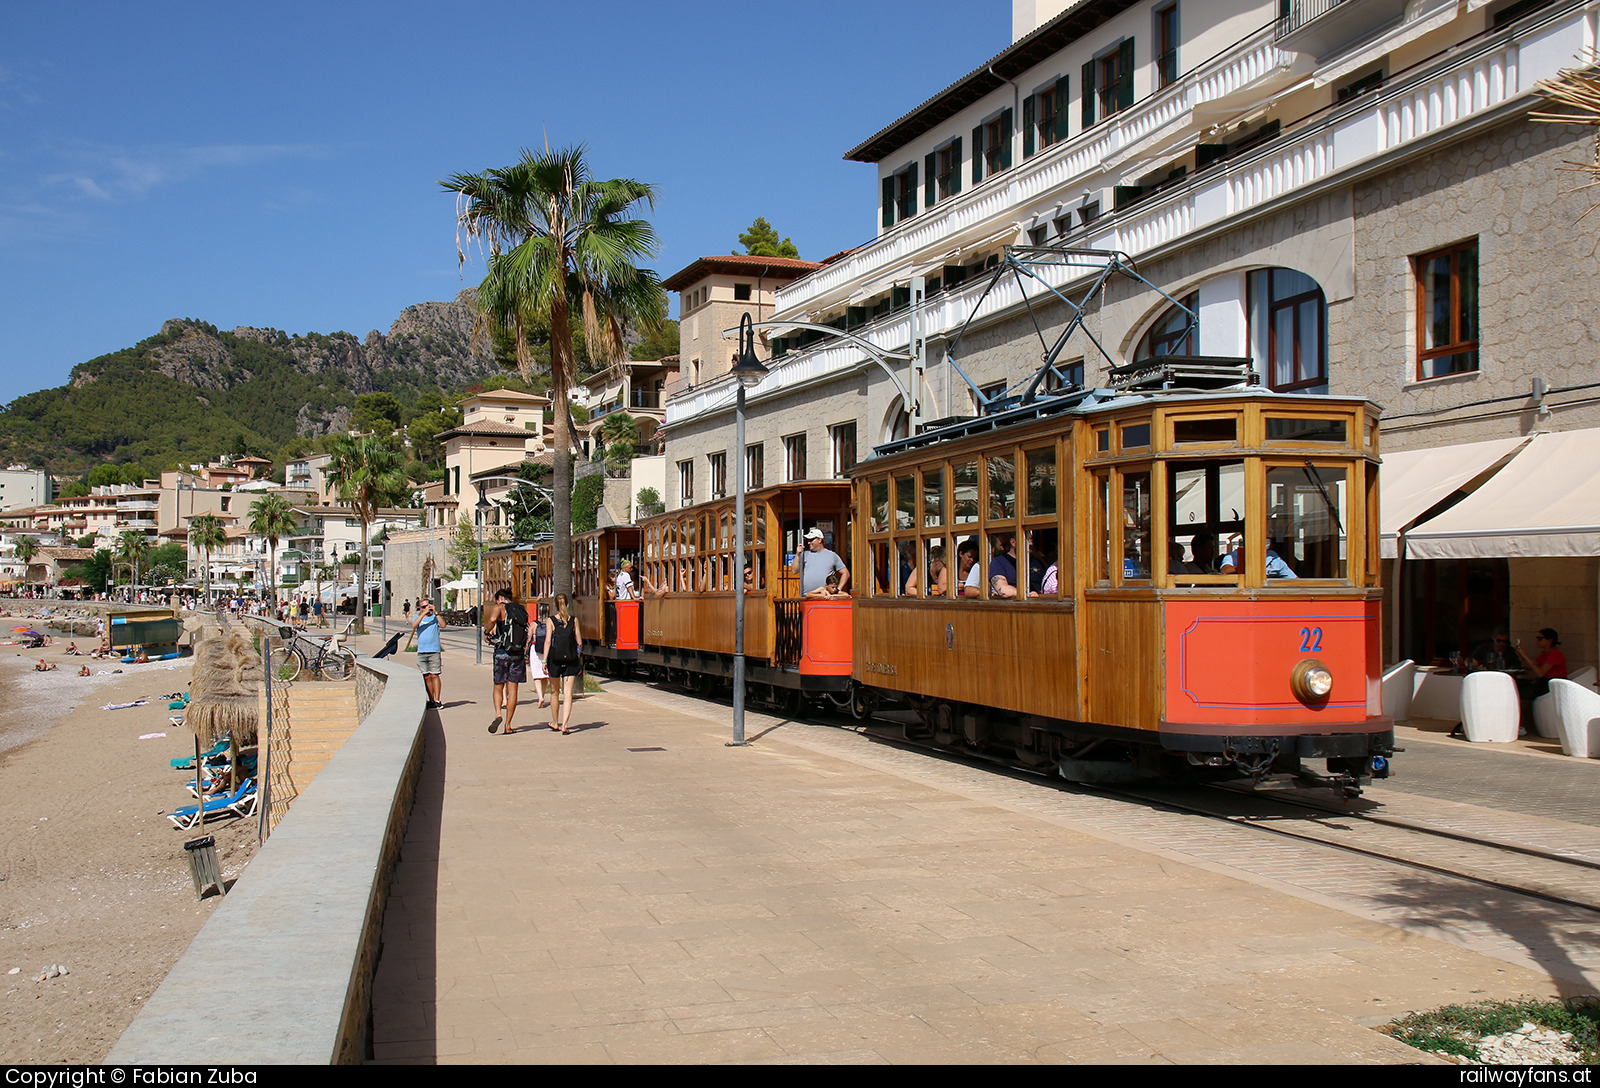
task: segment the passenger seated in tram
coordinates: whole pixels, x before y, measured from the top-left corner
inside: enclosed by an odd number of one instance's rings
[[[743,591],[748,594],[756,592],[755,572],[752,564],[746,563],[743,570]]]
[[[1018,585],[1015,535],[1011,533],[1001,533],[992,537],[991,541],[994,551],[989,564],[988,573],[992,596],[999,598],[1015,598],[1018,594]]]
[[[1293,579],[1297,577],[1286,561],[1281,558],[1275,549],[1274,543],[1269,535],[1266,541],[1266,574],[1269,579]],[[1244,551],[1242,539],[1237,546],[1228,552],[1223,558],[1218,573],[1227,574],[1234,573],[1241,569],[1244,563]]]
[[[900,595],[907,596],[915,595],[916,575],[915,554],[915,543],[908,541],[901,544],[899,548],[899,567],[897,584]]]
[[[935,544],[928,550],[928,579],[931,587],[928,596],[943,597],[947,592],[947,572],[944,546]],[[921,589],[921,579],[917,570],[913,570],[904,587],[906,596],[917,596]]]
[[[962,540],[957,547],[958,563],[958,577],[960,584],[958,596],[971,598],[982,597],[978,562],[979,546],[976,538],[969,537]]]
[[[1040,562],[1045,564],[1041,578],[1038,592],[1030,595],[1036,596],[1055,597],[1059,592],[1059,569],[1054,542],[1044,541],[1036,546],[1035,550]]]

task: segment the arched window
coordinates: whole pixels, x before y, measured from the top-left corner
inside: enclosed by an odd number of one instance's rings
[[[1160,317],[1139,342],[1134,358],[1140,360],[1169,355],[1199,355],[1199,322],[1197,317],[1176,306],[1172,306]],[[1196,290],[1180,300],[1182,305],[1197,315],[1199,307],[1199,294]]]
[[[901,402],[896,401],[887,414],[885,420],[883,428],[883,442],[891,442],[909,437],[910,431],[910,416]]]
[[[1273,391],[1326,392],[1328,380],[1326,302],[1322,291],[1314,278],[1286,267],[1251,271],[1249,279],[1250,344],[1266,383]]]

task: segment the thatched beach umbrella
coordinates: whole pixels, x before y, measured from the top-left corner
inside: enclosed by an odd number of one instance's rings
[[[230,737],[230,768],[235,788],[239,782],[237,771],[239,746],[256,744],[259,725],[259,697],[264,678],[261,658],[249,632],[222,619],[222,624],[193,617],[184,622],[193,639],[195,656],[190,688],[190,699],[183,722],[195,735],[197,785],[200,774],[200,751],[225,735]]]

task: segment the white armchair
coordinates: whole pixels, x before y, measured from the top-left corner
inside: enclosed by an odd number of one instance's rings
[[[1511,742],[1517,739],[1520,722],[1520,702],[1515,681],[1503,672],[1483,671],[1465,676],[1462,686],[1461,711],[1465,737],[1470,742]]]
[[[1600,695],[1578,684],[1567,680],[1555,679],[1550,682],[1550,691],[1559,719],[1559,735],[1564,753],[1570,756],[1587,757],[1600,757]]]
[[[1393,666],[1383,674],[1381,683],[1383,714],[1395,721],[1405,721],[1409,716],[1414,689],[1415,666],[1412,660],[1406,659]]]

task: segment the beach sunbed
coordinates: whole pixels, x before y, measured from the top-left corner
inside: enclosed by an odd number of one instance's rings
[[[178,829],[189,830],[200,826],[205,819],[228,814],[247,817],[254,814],[257,800],[256,782],[252,779],[246,779],[232,794],[207,800],[203,804],[183,806],[166,816]]]
[[[224,736],[209,749],[201,753],[202,760],[209,760],[216,756],[226,753],[229,747],[229,738]],[[194,765],[194,756],[175,758],[170,761],[172,768],[177,770],[192,769]],[[182,718],[174,718],[178,725],[182,723]]]

